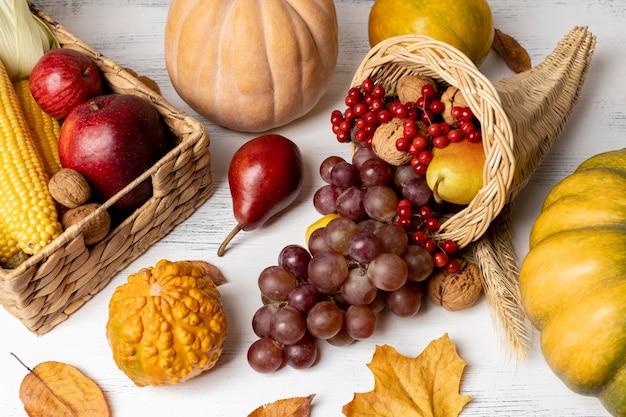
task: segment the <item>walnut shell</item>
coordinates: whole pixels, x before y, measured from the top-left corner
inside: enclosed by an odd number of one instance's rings
[[[84,204],[91,198],[91,190],[89,185],[85,178],[77,171],[67,168],[62,168],[54,174],[50,180],[48,186],[50,194],[54,200],[63,206],[71,209]]]
[[[427,288],[429,297],[433,303],[440,305],[450,311],[456,311],[471,307],[478,299],[482,291],[482,283],[478,266],[463,259],[459,260],[459,267],[458,271],[454,273],[450,273],[444,270],[439,270],[432,275],[428,280]]]
[[[412,158],[412,155],[405,151],[399,151],[396,147],[396,141],[404,136],[403,129],[403,119],[397,118],[394,117],[392,120],[377,127],[372,138],[372,149],[378,157],[384,160],[391,165],[398,166],[406,164],[410,162]]]
[[[445,106],[442,116],[445,122],[452,126],[456,124],[456,121],[452,115],[452,109],[455,107],[469,107],[461,91],[456,87],[450,86],[442,93],[441,100]]]
[[[435,88],[435,92],[439,90],[436,82],[432,78],[420,75],[408,75],[400,78],[396,84],[396,93],[400,102],[403,104],[410,102],[415,103],[422,95],[422,86],[429,84]]]
[[[98,215],[84,226],[82,230],[83,238],[85,245],[90,245],[98,242],[104,238],[109,232],[111,224],[111,218],[108,212],[105,210]],[[64,213],[61,220],[62,226],[66,229],[73,225],[78,223],[97,210],[101,205],[97,203],[89,203],[74,208]]]

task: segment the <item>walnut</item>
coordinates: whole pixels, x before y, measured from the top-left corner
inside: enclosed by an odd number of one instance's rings
[[[456,87],[450,86],[442,93],[441,100],[445,106],[444,112],[441,114],[445,122],[452,126],[456,124],[456,121],[452,115],[452,109],[455,107],[469,107],[461,91]]]
[[[450,273],[444,270],[440,270],[434,273],[428,280],[427,288],[429,297],[435,304],[440,305],[450,311],[456,311],[471,307],[478,299],[482,291],[482,283],[478,266],[460,258],[458,271],[454,273]]]
[[[103,210],[89,222],[83,225],[82,230],[83,238],[85,245],[90,245],[98,242],[104,238],[108,233],[111,225],[111,218],[109,214],[106,210]],[[62,226],[66,229],[75,224],[79,223],[94,212],[101,206],[97,203],[89,203],[74,208],[64,213],[61,220]]]
[[[392,120],[377,127],[372,138],[372,148],[378,157],[384,160],[391,165],[396,166],[404,165],[410,163],[413,156],[406,151],[399,151],[396,147],[396,141],[404,136],[403,119],[394,117]],[[420,121],[416,121],[416,125],[418,129],[418,135],[427,135],[427,126]]]
[[[54,200],[63,206],[71,209],[84,204],[91,198],[91,189],[85,178],[78,172],[72,169],[66,168],[62,168],[54,174],[50,180],[48,186],[50,194]]]
[[[410,102],[415,103],[422,95],[422,86],[429,84],[435,88],[435,91],[438,91],[438,87],[436,83],[432,78],[420,75],[407,75],[409,76],[404,76],[399,79],[396,84],[396,93],[400,102],[403,104]]]

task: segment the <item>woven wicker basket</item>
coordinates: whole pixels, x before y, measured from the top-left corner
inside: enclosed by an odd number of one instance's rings
[[[146,172],[108,201],[95,213],[70,228],[41,251],[13,270],[0,270],[0,303],[30,330],[42,335],[64,320],[98,292],[122,269],[164,236],[175,226],[187,218],[210,197],[213,189],[210,168],[209,134],[201,123],[170,104],[161,96],[150,89],[131,73],[90,47],[36,7],[31,6],[31,11],[48,25],[63,47],[79,50],[92,58],[102,72],[110,89],[116,93],[129,93],[149,99],[175,137],[176,146]],[[112,204],[147,178],[151,178],[153,186],[153,197],[113,229],[103,241],[88,247],[84,244],[81,232],[86,224],[102,210],[108,209]]]
[[[457,213],[449,213],[434,238],[440,240],[451,238],[461,247],[468,247],[467,256],[479,265],[485,296],[491,308],[492,316],[499,322],[506,344],[517,357],[524,357],[530,342],[529,329],[521,304],[518,284],[519,266],[512,243],[511,210],[510,204],[556,141],[576,105],[584,83],[595,47],[596,39],[585,27],[574,27],[558,44],[554,51],[541,63],[529,70],[492,83],[484,76],[466,56],[451,46],[421,35],[405,35],[383,41],[370,50],[355,73],[351,86],[358,86],[368,77],[383,85],[388,93],[395,93],[395,84],[402,76],[418,74],[428,76],[445,86],[451,85],[460,89],[466,101],[480,122],[486,159],[483,175],[483,187],[469,205]]]
[[[537,167],[560,133],[576,102],[585,77],[596,39],[583,27],[576,27],[563,38],[555,50],[544,62],[530,70],[493,83],[484,76],[468,58],[454,47],[423,35],[403,35],[383,41],[370,50],[355,73],[351,86],[358,86],[368,77],[384,86],[388,93],[394,94],[396,82],[405,75],[421,74],[432,78],[443,86],[451,85],[460,89],[470,108],[481,123],[486,162],[483,174],[483,187],[468,206],[447,218],[436,238],[455,240],[460,247],[465,247],[482,236],[507,202],[511,201]]]

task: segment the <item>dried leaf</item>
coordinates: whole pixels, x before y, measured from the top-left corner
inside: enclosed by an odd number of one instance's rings
[[[519,44],[512,36],[504,33],[498,29],[495,29],[495,34],[492,47],[504,60],[508,67],[516,73],[520,73],[528,70],[532,68],[530,57],[526,49]]]
[[[103,393],[97,384],[73,366],[59,362],[50,361],[40,363],[25,376],[20,387],[19,396],[29,417],[37,417],[52,416],[59,417],[110,417],[110,411]]]
[[[386,345],[377,347],[372,360],[368,366],[374,375],[374,390],[366,393],[356,393],[352,401],[343,407],[342,412],[346,417],[364,417],[368,416],[389,417],[457,417],[472,397],[459,394],[461,376],[466,363],[457,354],[455,345],[446,333],[442,338],[432,341],[417,358],[408,358],[399,354],[394,348]]]
[[[311,404],[315,395],[313,394],[306,397],[296,397],[278,400],[272,403],[263,405],[252,412],[248,417],[283,417],[287,416],[292,417],[309,417],[310,415]]]
[[[225,283],[226,283],[226,279],[223,275],[218,267],[208,262],[201,260],[189,260],[187,262],[204,268],[208,278],[210,278],[217,287]]]

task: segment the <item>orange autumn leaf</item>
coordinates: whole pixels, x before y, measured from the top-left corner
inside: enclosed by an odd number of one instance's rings
[[[110,417],[110,412],[103,393],[97,384],[73,366],[59,362],[50,361],[40,363],[25,376],[20,387],[19,396],[29,417],[37,417],[52,416],[59,417]]]
[[[374,389],[366,393],[356,393],[352,401],[343,407],[342,412],[346,417],[364,417],[368,416],[389,417],[456,417],[473,397],[459,394],[461,378],[466,362],[458,356],[455,345],[446,333],[442,338],[432,341],[424,351],[416,358],[409,358],[399,354],[394,348],[386,345],[377,346],[372,361],[368,365],[374,376]]]
[[[292,417],[309,417],[310,415],[311,403],[315,395],[310,395],[307,397],[296,397],[278,400],[274,402],[259,407],[251,413],[248,417],[283,417],[287,416]]]

